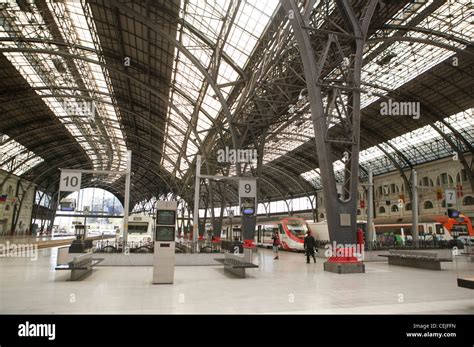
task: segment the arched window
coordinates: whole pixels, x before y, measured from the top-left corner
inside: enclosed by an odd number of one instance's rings
[[[399,210],[397,205],[392,205],[391,210],[393,212],[398,212]]]
[[[379,213],[383,214],[384,213],[386,212],[384,207],[382,206],[380,206],[379,209]]]
[[[461,178],[463,182],[467,182],[468,181],[468,177],[466,169],[462,169],[461,172]]]
[[[452,186],[454,182],[454,181],[451,175],[447,173],[443,173],[439,175],[436,181],[437,186]]]
[[[424,209],[431,209],[433,208],[433,204],[432,202],[428,200],[427,202],[426,200],[423,206],[424,206]]]
[[[8,188],[8,195],[12,195],[13,193],[13,187],[10,185]]]
[[[419,181],[419,185],[427,187],[433,187],[434,185],[433,180],[427,176],[425,176]]]
[[[398,185],[392,183],[390,186],[390,192],[391,194],[395,194],[400,192],[400,190],[398,186]]]
[[[357,215],[361,215],[361,210],[359,209],[357,209]]]
[[[470,196],[466,196],[463,200],[463,206],[467,206],[474,205],[474,197]]]
[[[410,203],[406,203],[405,206],[405,210],[407,211],[411,211],[412,209],[412,204]]]
[[[325,217],[324,213],[321,213],[320,216],[320,218],[324,219]]]

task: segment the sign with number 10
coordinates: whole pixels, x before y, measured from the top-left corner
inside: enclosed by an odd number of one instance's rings
[[[71,171],[63,170],[61,171],[60,184],[60,191],[80,191],[81,185],[81,173],[76,171]]]

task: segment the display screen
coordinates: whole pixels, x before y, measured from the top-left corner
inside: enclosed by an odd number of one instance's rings
[[[458,218],[460,215],[460,211],[457,210],[452,208],[448,208],[448,217],[453,218]]]
[[[175,211],[163,210],[158,210],[157,213],[157,217],[156,224],[159,225],[175,225],[175,216],[176,212]]]
[[[157,226],[156,229],[155,237],[155,241],[174,241],[175,239],[175,227],[173,226]]]
[[[254,213],[254,209],[250,207],[245,208],[243,210],[243,214],[246,215],[253,215]]]
[[[75,204],[71,202],[61,202],[60,205],[60,210],[63,211],[75,211]]]
[[[241,198],[241,208],[242,214],[247,216],[252,215],[255,213],[255,199],[253,198]]]

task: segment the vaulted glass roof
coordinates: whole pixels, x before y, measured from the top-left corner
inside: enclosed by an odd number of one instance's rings
[[[273,14],[279,5],[278,0],[266,1],[206,1],[194,0],[183,2],[180,13],[182,21],[178,29],[178,40],[197,58],[199,62],[209,73],[217,85],[224,98],[228,96],[232,88],[233,83],[241,79],[240,72],[245,66]],[[187,163],[181,158],[184,153],[189,160],[197,153],[198,149],[189,139],[203,141],[208,133],[222,108],[215,91],[209,84],[196,66],[190,60],[176,49],[173,83],[177,88],[186,91],[187,98],[172,90],[170,96],[172,100],[189,120],[189,125],[170,107],[169,112],[169,118],[173,122],[188,130],[186,134],[181,134],[171,127],[167,127],[167,137],[171,137],[183,144],[183,153],[179,149],[165,141],[165,152],[172,160],[168,161],[163,157],[163,165],[168,171],[180,176],[175,167],[177,164],[180,170],[185,171],[189,168]],[[196,128],[197,134],[189,129],[190,125]]]
[[[398,137],[392,139],[388,141],[361,151],[359,155],[359,164],[366,169],[370,168],[375,175],[386,173],[397,169],[393,162],[388,159],[386,152],[397,157],[397,151],[403,154],[410,162],[413,165],[421,164],[425,162],[443,158],[455,154],[449,144],[431,125],[427,125]],[[446,118],[442,121],[435,122],[434,126],[440,129],[442,132],[456,141],[455,137],[452,132],[445,124],[448,124],[459,132],[470,143],[474,143],[474,109],[469,109]],[[300,175],[309,182],[316,188],[322,188],[319,169],[314,169]],[[344,172],[343,167],[343,163],[339,160],[334,163],[335,174],[341,179]],[[404,169],[409,168],[408,163],[398,162]],[[460,143],[461,151],[469,151],[466,146]],[[360,176],[365,176],[362,172]]]
[[[263,144],[262,188],[268,195],[298,193],[320,185],[313,127],[300,55],[285,13],[277,0],[258,1],[254,0],[162,0],[139,2],[85,1],[18,1],[0,5],[0,45],[2,64],[0,85],[8,90],[0,94],[2,109],[11,116],[2,118],[1,167],[21,174],[50,165],[55,171],[65,155],[64,164],[104,170],[125,170],[126,149],[133,149],[134,195],[146,201],[154,194],[178,193],[188,200],[192,194],[194,160],[197,153],[211,155],[202,162],[209,174],[225,172],[236,176],[236,166],[225,167],[216,162],[214,155],[218,149],[235,144],[245,149],[256,149],[260,140]],[[371,167],[376,175],[395,169],[390,156],[404,167],[450,155],[453,146],[445,140],[452,138],[462,151],[466,149],[464,141],[473,142],[472,107],[466,77],[471,68],[465,58],[473,58],[470,50],[474,29],[471,22],[472,6],[469,0],[436,2],[424,0],[406,1],[382,3],[369,30],[362,72],[362,120],[360,160],[362,168]],[[425,118],[405,124],[389,117],[379,118],[379,103],[387,98],[421,102]],[[312,27],[325,29],[330,18],[336,26],[343,22],[334,1],[317,0],[309,16]],[[325,69],[325,77],[340,78],[340,70],[329,64]],[[44,120],[48,143],[33,130]],[[313,30],[309,37],[316,48],[323,34]],[[332,117],[331,132],[337,135],[341,128],[337,117]],[[339,178],[342,173],[343,163],[338,159],[333,165]],[[116,175],[100,179],[122,186]],[[286,178],[295,181],[298,187],[287,186]],[[245,174],[255,174],[247,165]],[[17,91],[21,94],[20,101],[14,100]],[[354,1],[360,11],[363,2]],[[446,134],[443,139],[434,126]],[[16,129],[25,127],[25,135]],[[130,66],[123,63],[129,57]],[[461,68],[453,69],[459,61]]]
[[[106,70],[94,62],[100,61],[94,50],[100,51],[100,45],[91,38],[95,30],[92,23],[86,23],[83,6],[89,5],[74,1],[61,2],[46,2],[48,9],[40,9],[35,3],[27,4],[25,9],[14,1],[1,10],[0,25],[1,48],[18,48],[17,52],[3,53],[54,114],[64,125],[86,152],[93,164],[94,169],[103,170],[125,170],[126,147],[119,122],[119,116],[113,104],[110,96],[113,92],[111,84],[107,82]],[[54,24],[49,23],[44,14],[48,10],[54,19]],[[69,59],[72,54],[77,55],[85,59]],[[111,181],[120,176],[113,176]],[[57,29],[54,33],[52,27]]]
[[[474,35],[474,26],[467,20],[470,1],[466,0],[459,1],[448,1],[421,21],[416,27],[434,31],[429,36],[425,32],[407,31],[397,35],[403,36],[409,41],[396,41],[390,44],[378,53],[374,54],[386,41],[376,42],[376,38],[395,36],[396,30],[390,31],[388,35],[383,35],[387,30],[379,30],[367,40],[373,39],[375,43],[367,45],[364,55],[365,59],[369,58],[363,67],[361,78],[365,92],[361,94],[361,109],[363,109],[387,93],[416,78],[434,66],[454,55],[455,51],[424,42],[410,41],[412,39],[420,39],[433,38],[435,33],[439,33],[443,36],[436,36],[436,42],[460,49],[465,49]],[[267,151],[264,158],[264,162],[270,162],[279,158],[298,146],[308,138],[314,137],[314,130],[310,115],[307,111],[303,111],[297,121],[275,127],[272,132],[278,134],[268,142]],[[430,5],[431,1],[419,1],[407,4],[392,20],[387,23],[400,26],[410,25],[410,21]],[[297,110],[307,110],[309,101],[303,96],[298,103],[289,108],[288,118],[292,117]],[[418,101],[417,96],[413,96],[413,101]],[[318,1],[314,7],[318,6]]]
[[[37,155],[6,135],[0,135],[0,168],[15,175],[21,175],[26,172],[33,167],[43,162],[43,158]]]

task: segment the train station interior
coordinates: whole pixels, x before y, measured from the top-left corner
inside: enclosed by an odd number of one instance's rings
[[[8,0],[0,2],[0,314],[243,314],[328,315],[373,314],[474,315],[474,93],[473,4],[468,0],[118,0]]]

